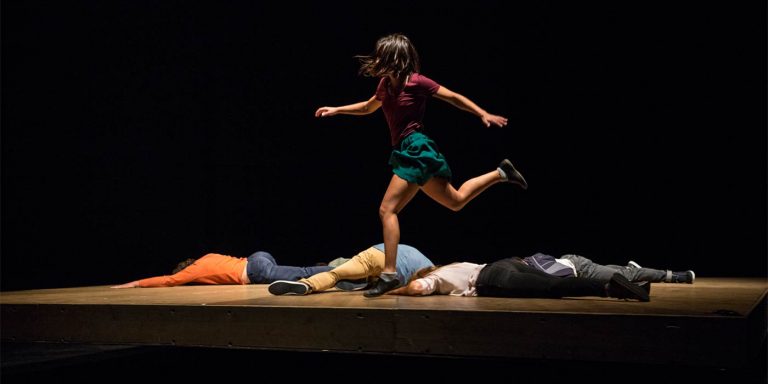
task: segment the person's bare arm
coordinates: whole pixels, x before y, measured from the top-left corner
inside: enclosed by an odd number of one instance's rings
[[[449,103],[458,108],[471,113],[481,118],[483,124],[487,127],[494,125],[501,127],[507,126],[507,118],[489,113],[483,109],[466,97],[458,93],[452,91],[441,85],[434,97]]]
[[[333,107],[325,106],[317,109],[315,113],[315,117],[327,117],[339,114],[356,115],[366,115],[375,112],[381,105],[381,101],[377,100],[374,94],[369,100],[343,106]]]
[[[168,275],[152,277],[134,281],[120,285],[114,286],[111,288],[140,288],[163,287],[169,287],[181,285],[195,281],[198,277],[203,276],[209,273],[207,269],[202,267],[198,262],[190,265],[173,275]]]

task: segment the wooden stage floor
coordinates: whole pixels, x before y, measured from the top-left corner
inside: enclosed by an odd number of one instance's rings
[[[768,280],[761,278],[698,278],[695,284],[653,284],[650,303],[642,303],[603,298],[543,299],[473,298],[441,296],[421,297],[384,296],[372,299],[364,298],[361,292],[330,291],[306,296],[271,296],[266,285],[230,286],[190,286],[143,289],[112,289],[106,286],[0,292],[1,337],[4,342],[41,342],[116,345],[190,346],[292,351],[326,351],[350,353],[460,357],[541,359],[737,368],[764,352],[767,330],[766,296]]]

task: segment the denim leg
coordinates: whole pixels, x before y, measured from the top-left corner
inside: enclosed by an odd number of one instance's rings
[[[315,274],[329,271],[334,268],[327,266],[297,267],[293,266],[284,266],[276,265],[271,257],[265,257],[254,254],[248,258],[247,271],[251,283],[258,284],[266,284],[271,283],[277,280],[286,280],[295,281],[300,279],[309,277]]]
[[[666,276],[666,271],[648,268],[640,268],[640,269],[622,266],[612,265],[603,265],[597,264],[587,258],[577,255],[563,255],[562,258],[567,259],[573,262],[576,268],[579,277],[595,278],[605,282],[608,282],[613,274],[618,272],[632,282],[639,282],[643,281],[656,282],[662,282]]]
[[[646,281],[651,282],[663,282],[666,277],[666,270],[662,270],[647,268],[625,268],[629,271],[623,274],[631,281],[634,282]]]
[[[263,257],[268,259],[273,264],[277,264],[276,260],[274,258],[270,253],[262,251],[258,251],[254,253],[249,257]]]
[[[600,265],[585,257],[577,255],[570,254],[568,255],[563,255],[562,258],[567,259],[573,262],[578,274],[578,277],[591,278],[597,279],[604,282],[608,282],[614,273],[618,272],[624,275],[627,279],[631,280],[630,276],[626,275],[625,271],[627,268],[609,265]]]

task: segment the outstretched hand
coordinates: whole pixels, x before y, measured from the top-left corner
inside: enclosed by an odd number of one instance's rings
[[[318,117],[324,117],[333,116],[337,114],[338,112],[338,108],[334,107],[329,107],[325,106],[320,108],[315,112],[315,116]]]
[[[497,127],[502,127],[506,126],[508,121],[506,117],[490,114],[486,114],[481,116],[481,120],[486,127],[490,127],[492,125],[499,126]]]
[[[137,285],[135,281],[133,282],[131,282],[119,285],[113,286],[111,288],[123,289],[124,288],[134,288],[138,287],[138,283]]]

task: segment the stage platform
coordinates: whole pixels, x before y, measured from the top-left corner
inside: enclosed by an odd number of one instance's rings
[[[601,298],[537,299],[385,296],[371,299],[364,298],[361,292],[330,291],[306,296],[271,296],[266,285],[230,286],[186,286],[170,288],[112,289],[107,286],[0,292],[1,335],[3,342],[42,342],[111,345],[193,346],[224,348],[294,351],[326,351],[352,353],[460,357],[541,359],[737,368],[764,352],[767,330],[766,296],[768,280],[760,278],[698,278],[695,284],[653,284],[650,302],[644,303]]]

